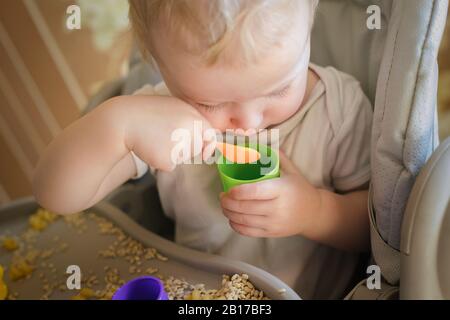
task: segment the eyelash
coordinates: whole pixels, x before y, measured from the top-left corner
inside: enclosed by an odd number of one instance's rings
[[[215,111],[222,107],[223,105],[224,104],[213,105],[209,105],[198,103],[197,104],[197,105],[203,108],[207,111]]]
[[[197,105],[207,110],[207,111],[211,111],[219,109],[221,107],[223,107],[223,104],[213,105],[209,105],[198,103],[197,104]],[[290,88],[290,85],[289,85],[285,87],[285,88],[278,92],[273,94],[269,95],[269,97],[284,97],[288,92]]]
[[[288,92],[290,88],[290,85],[286,86],[285,88],[278,92],[271,95],[269,96],[272,97],[284,97]]]

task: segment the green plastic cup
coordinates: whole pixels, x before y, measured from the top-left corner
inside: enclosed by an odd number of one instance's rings
[[[255,149],[260,152],[261,158],[257,161],[252,163],[240,164],[231,162],[221,154],[217,166],[224,192],[226,192],[233,187],[243,184],[256,182],[275,178],[280,176],[279,165],[279,157],[278,153],[266,145],[254,144],[247,144],[244,145],[249,148]]]

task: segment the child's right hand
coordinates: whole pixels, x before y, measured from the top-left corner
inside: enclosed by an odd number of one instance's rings
[[[53,140],[42,154],[33,176],[33,194],[40,205],[52,211],[64,214],[81,211],[97,203],[113,190],[135,175],[136,168],[131,151],[155,169],[170,170],[175,166],[171,158],[172,148],[178,143],[171,139],[172,131],[182,128],[189,134],[194,135],[194,120],[202,121],[203,131],[210,127],[207,121],[190,105],[176,98],[159,96],[135,96],[120,96],[106,101],[94,110],[70,125]],[[203,151],[204,159],[214,152],[215,134],[211,143],[207,145],[200,139],[201,146],[197,150]]]
[[[177,98],[165,96],[133,96],[126,98],[134,100],[130,109],[126,134],[126,143],[130,151],[134,152],[141,159],[156,169],[167,171],[173,170],[175,165],[200,155],[204,161],[214,152],[216,137],[212,130],[209,123],[197,110],[187,103]],[[179,152],[181,148],[189,152]]]

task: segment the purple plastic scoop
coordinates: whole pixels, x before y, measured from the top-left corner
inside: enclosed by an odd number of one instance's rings
[[[150,276],[143,276],[134,279],[126,283],[116,291],[111,300],[168,300],[168,296],[164,289],[164,286],[161,280],[158,278]]]

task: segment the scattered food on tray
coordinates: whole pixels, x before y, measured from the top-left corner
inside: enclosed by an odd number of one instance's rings
[[[3,280],[4,271],[3,266],[0,265],[0,300],[5,300],[7,296],[8,292],[8,289],[4,281]]]
[[[97,296],[93,289],[89,288],[82,288],[78,294],[72,297],[72,300],[86,300]]]
[[[249,276],[246,274],[234,274],[231,279],[229,275],[222,275],[222,285],[220,289],[213,289],[207,290],[203,284],[192,285],[183,280],[177,279],[170,277],[164,281],[165,289],[170,299],[177,300],[268,300],[263,291],[257,290],[249,280]]]
[[[2,246],[11,257],[8,269],[9,279],[14,282],[27,281],[35,274],[42,286],[42,293],[40,299],[49,299],[57,290],[61,293],[72,291],[67,288],[65,271],[58,274],[54,258],[68,249],[69,245],[65,243],[63,235],[54,235],[45,243],[49,246],[45,248],[36,245],[37,240],[48,233],[46,229],[54,222],[59,220],[67,225],[69,229],[81,234],[86,232],[89,223],[95,225],[99,234],[114,237],[111,244],[98,250],[98,261],[105,264],[101,274],[95,274],[93,270],[85,271],[81,280],[82,289],[74,292],[70,299],[77,300],[100,299],[111,299],[117,289],[123,285],[130,277],[150,274],[160,278],[163,282],[169,298],[173,300],[203,300],[222,299],[226,300],[243,299],[257,300],[268,299],[262,291],[256,289],[250,281],[247,274],[223,275],[220,289],[206,289],[204,284],[192,284],[182,279],[163,275],[159,264],[167,262],[169,258],[165,256],[154,248],[148,247],[131,237],[109,220],[92,212],[83,212],[65,216],[61,216],[41,208],[29,217],[28,228],[16,236],[3,236],[2,241]],[[16,299],[20,296],[18,292],[8,292],[6,281],[2,279],[4,268],[0,268],[0,299]],[[108,265],[108,259],[113,265],[118,259],[126,261],[128,265],[128,274],[121,274],[118,268]]]
[[[30,227],[35,230],[40,231],[44,230],[48,225],[48,224],[52,222],[59,217],[58,215],[42,208],[39,208],[36,213],[30,216],[29,221]]]
[[[16,240],[12,237],[5,237],[3,238],[3,242],[2,244],[3,248],[9,251],[13,251],[17,249],[18,248],[18,244]]]
[[[32,273],[35,267],[34,267],[32,262],[35,261],[26,257],[25,258],[16,260],[11,263],[9,270],[9,277],[14,281],[31,276]]]

